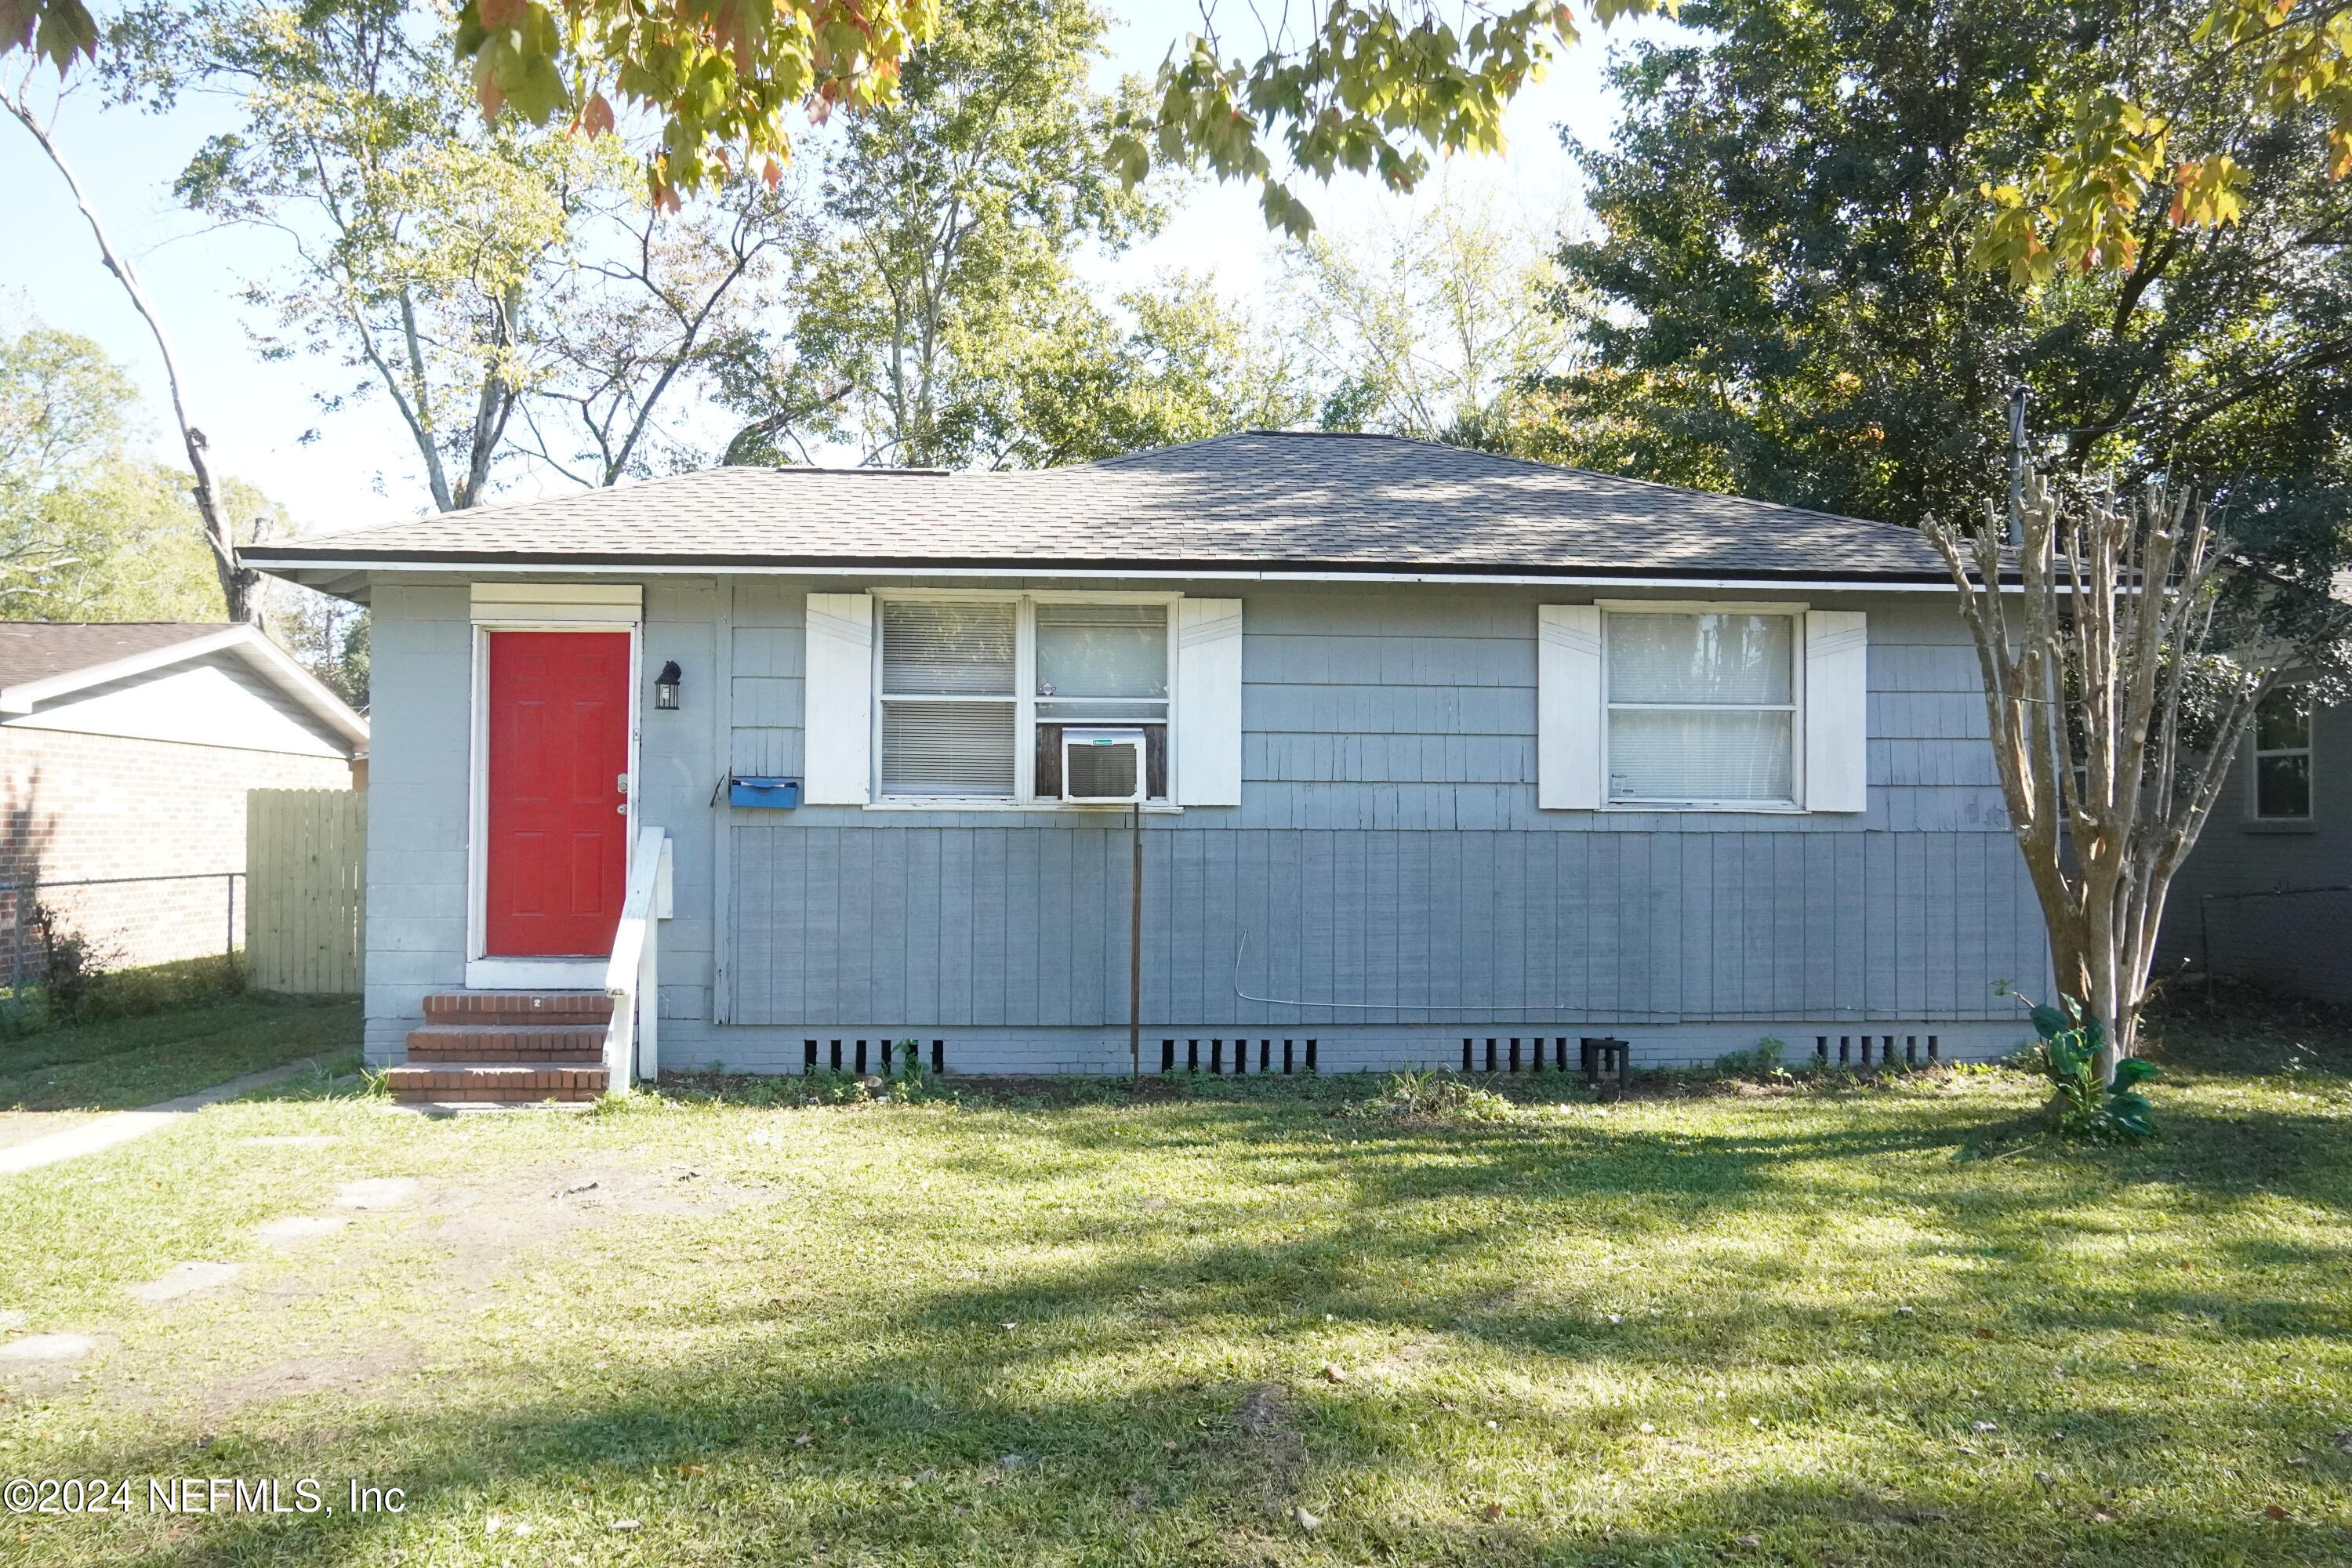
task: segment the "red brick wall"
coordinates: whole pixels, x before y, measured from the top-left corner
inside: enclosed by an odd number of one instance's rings
[[[352,766],[343,760],[0,725],[0,883],[244,870],[247,791],[255,788],[346,788],[352,784]],[[44,890],[36,896],[91,941],[110,968],[221,952],[229,927],[228,894],[217,877],[201,880]],[[0,986],[17,972],[17,895],[0,891]],[[24,963],[37,973],[37,939],[26,942]],[[242,942],[244,891],[237,880],[236,940]]]

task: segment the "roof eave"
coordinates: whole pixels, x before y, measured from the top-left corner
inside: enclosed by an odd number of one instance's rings
[[[251,624],[239,624],[62,674],[0,689],[0,717],[34,714],[40,704],[89,689],[223,651],[233,652],[322,721],[356,750],[364,748],[369,739],[368,721]]]
[[[435,572],[472,570],[672,573],[726,571],[783,574],[901,574],[1207,577],[1571,582],[1736,582],[1950,589],[1952,580],[1941,568],[1903,571],[1746,567],[1724,563],[1653,565],[1496,562],[1122,558],[1016,557],[949,560],[904,555],[656,554],[614,552],[319,550],[282,546],[242,551],[246,563],[271,572],[334,571]]]

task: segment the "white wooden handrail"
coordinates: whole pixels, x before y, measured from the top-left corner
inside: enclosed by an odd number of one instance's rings
[[[671,917],[671,847],[665,829],[650,826],[641,828],[631,857],[625,897],[604,985],[613,1006],[604,1051],[610,1090],[626,1090],[635,1078],[657,1078],[658,921]]]

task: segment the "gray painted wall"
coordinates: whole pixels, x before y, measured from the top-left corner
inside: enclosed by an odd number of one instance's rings
[[[1619,1034],[1647,1061],[1708,1058],[1774,1035],[1806,1055],[1817,1035],[1935,1032],[1946,1056],[2005,1050],[2023,1033],[1998,980],[2037,985],[2047,970],[2037,913],[2007,835],[1987,748],[1974,655],[1945,595],[1809,595],[1808,604],[1871,612],[1870,810],[1844,816],[1539,812],[1535,805],[1535,606],[1590,592],[1355,584],[1202,584],[1192,591],[1244,599],[1243,805],[1146,816],[1145,1021],[1152,1066],[1159,1040],[1218,1037],[1318,1038],[1323,1067],[1456,1061],[1462,1036]],[[675,658],[688,673],[682,710],[646,713],[639,810],[677,836],[677,916],[662,932],[665,1058],[796,1071],[805,1039],[946,1038],[951,1068],[1086,1070],[1126,1066],[1128,843],[1126,820],[1095,814],[735,810],[711,804],[724,774],[802,773],[802,607],[811,582],[648,580],[644,668]],[[463,984],[467,723],[470,638],[466,586],[377,588],[369,1047],[391,1056],[427,990]]]
[[[2352,709],[2332,708],[2315,713],[2313,733],[2313,820],[2306,824],[2258,821],[2252,816],[2250,752],[2238,758],[2199,843],[2173,885],[2159,947],[2158,974],[2202,964],[2209,951],[2213,970],[2330,1001],[2352,1004],[2352,893],[2281,894],[2275,890],[2352,884]],[[2257,894],[2265,896],[2204,899],[2203,894]]]

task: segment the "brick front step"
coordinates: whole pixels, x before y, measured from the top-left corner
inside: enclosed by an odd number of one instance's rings
[[[422,1008],[428,1026],[494,1025],[604,1026],[611,1019],[611,998],[596,992],[466,992],[426,995]]]
[[[425,1063],[393,1067],[386,1070],[387,1085],[395,1102],[494,1101],[513,1102],[593,1100],[605,1092],[609,1078],[605,1068],[566,1062],[522,1061],[516,1062]]]
[[[600,1062],[603,1058],[605,1032],[604,1025],[518,1024],[479,1024],[432,1025],[408,1032],[406,1038],[408,1061],[460,1062],[539,1061],[543,1062]]]

